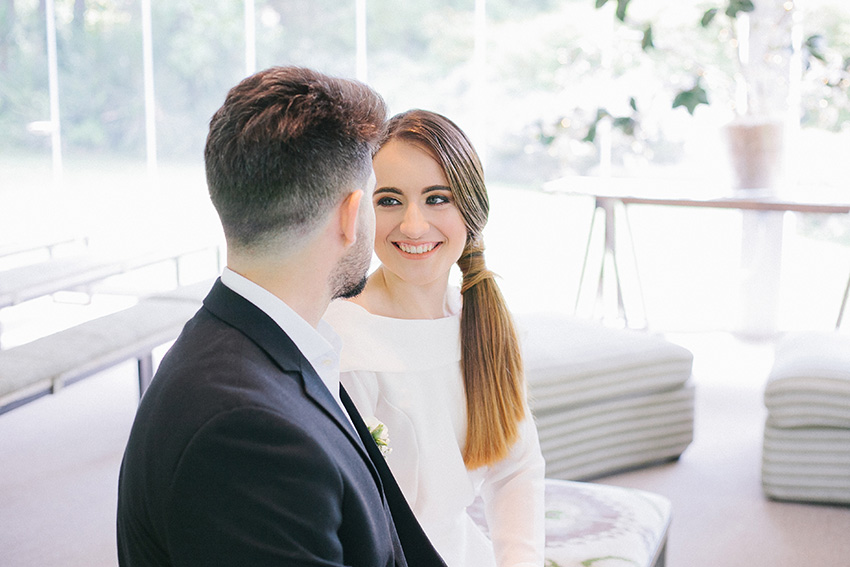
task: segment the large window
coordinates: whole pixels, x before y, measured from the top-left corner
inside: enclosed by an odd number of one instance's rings
[[[450,115],[473,135],[494,178],[532,185],[563,174],[597,174],[601,164],[617,175],[701,175],[719,170],[711,157],[720,152],[718,126],[731,116],[740,75],[735,65],[736,26],[723,12],[724,3],[710,26],[699,25],[711,2],[614,1],[597,8],[595,0],[548,1],[446,0],[413,3],[384,0],[257,0],[251,3],[256,67],[295,63],[346,76],[356,76],[358,56],[367,62],[366,79],[385,96],[393,112],[422,106]],[[94,154],[140,158],[145,152],[144,89],[140,0],[54,0],[62,145],[68,158]],[[209,116],[246,69],[246,4],[232,0],[187,0],[183,2],[151,2],[157,148],[160,161],[198,160]],[[847,60],[850,55],[850,8],[838,0],[801,0],[791,5],[801,48],[802,80],[792,102],[803,122],[797,165],[802,178],[819,181],[832,174],[830,164],[847,145]],[[42,135],[50,118],[44,0],[4,0],[0,5],[0,146],[5,154],[49,151],[50,137]],[[705,88],[708,104],[671,108],[676,94],[696,87]],[[365,52],[357,53],[358,1],[365,7]],[[646,45],[646,30],[652,28],[652,48]],[[760,5],[783,5],[777,0],[761,0]]]

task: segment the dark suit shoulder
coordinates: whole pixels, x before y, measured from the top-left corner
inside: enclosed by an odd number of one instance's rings
[[[119,555],[124,558],[160,548],[177,563],[195,565],[349,564],[353,565],[392,564],[392,530],[378,489],[359,449],[323,406],[306,395],[302,373],[286,366],[297,366],[300,353],[277,349],[274,357],[243,332],[203,309],[189,323],[163,360],[141,403],[126,450],[119,489]]]

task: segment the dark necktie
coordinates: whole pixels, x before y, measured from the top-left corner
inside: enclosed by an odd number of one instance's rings
[[[410,567],[445,567],[445,564],[429,540],[415,517],[372,436],[355,406],[343,386],[340,384],[340,398],[380,476],[385,494],[407,562]]]

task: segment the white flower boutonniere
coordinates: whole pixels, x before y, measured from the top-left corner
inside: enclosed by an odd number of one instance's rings
[[[383,423],[373,418],[369,418],[366,423],[374,441],[380,450],[385,459],[393,449],[389,445],[390,441],[387,428]]]

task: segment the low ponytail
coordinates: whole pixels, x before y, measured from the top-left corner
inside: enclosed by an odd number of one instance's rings
[[[461,290],[463,301],[461,317],[461,365],[466,395],[467,419],[467,434],[463,454],[465,464],[469,470],[494,463],[506,457],[519,435],[519,422],[526,416],[525,392],[520,348],[512,318],[492,272],[486,268],[483,254],[484,246],[478,238],[469,243],[457,263],[463,275]]]

